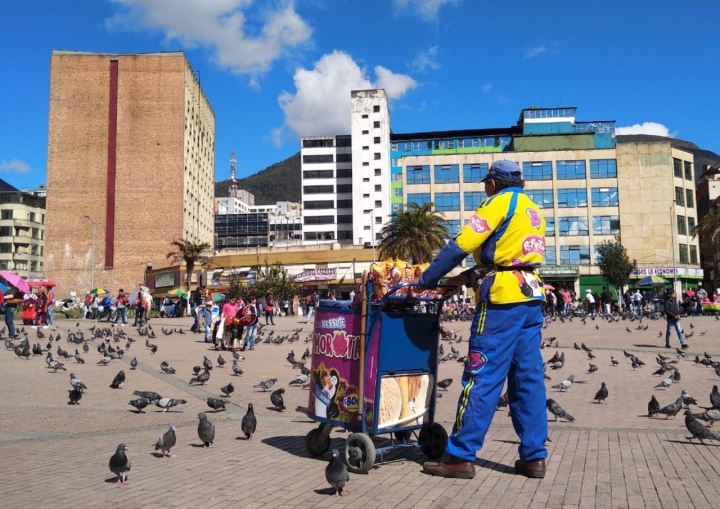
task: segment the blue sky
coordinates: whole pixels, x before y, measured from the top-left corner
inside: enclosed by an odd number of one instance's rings
[[[522,108],[530,106],[578,106],[578,120],[613,120],[632,131],[671,135],[697,143],[700,147],[720,152],[720,50],[713,25],[720,16],[720,1],[696,0],[690,3],[673,0],[608,0],[601,2],[571,0],[490,2],[481,0],[55,0],[1,0],[0,5],[0,177],[18,187],[33,187],[45,182],[50,58],[53,48],[120,53],[184,49],[216,113],[216,179],[226,179],[230,152],[237,152],[239,177],[254,173],[299,151],[299,135],[349,133],[349,89],[380,86],[391,96],[391,125],[395,132],[511,126]]]

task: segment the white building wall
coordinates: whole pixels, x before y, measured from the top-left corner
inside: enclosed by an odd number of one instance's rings
[[[306,137],[301,139],[301,192],[303,227],[303,244],[336,243],[337,232],[335,202],[336,198],[336,181],[335,176],[337,167],[335,153],[335,136],[318,136],[316,137]],[[315,208],[307,209],[306,202],[331,201],[333,206],[320,209]],[[305,140],[316,140],[321,141],[326,140],[330,146],[312,147],[306,147]],[[311,172],[324,171],[331,172],[332,177],[324,178],[315,178]],[[327,218],[328,223],[318,224],[312,221],[319,217]],[[324,155],[328,162],[316,162],[312,160]],[[327,192],[317,192],[317,186],[327,187]]]

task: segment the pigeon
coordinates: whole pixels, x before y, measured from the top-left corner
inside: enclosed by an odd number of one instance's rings
[[[249,402],[247,412],[243,418],[241,424],[241,428],[245,436],[245,440],[251,440],[254,433],[255,433],[257,424],[257,420],[254,414],[253,407],[252,403]]]
[[[226,397],[230,397],[231,395],[234,391],[234,387],[232,383],[229,383],[225,386],[220,388],[220,390]]]
[[[591,363],[590,362],[588,373],[595,373],[597,370],[598,372],[598,366]]]
[[[116,484],[127,485],[127,474],[131,468],[131,462],[126,452],[128,447],[124,442],[118,445],[115,453],[111,457],[109,463],[109,467],[112,472],[117,475],[118,480]]]
[[[176,370],[168,363],[169,362],[163,361],[160,366],[161,370],[167,374],[175,374]]]
[[[110,386],[110,388],[117,389],[122,388],[122,386],[125,380],[125,374],[124,370],[121,370],[114,378]]]
[[[157,351],[158,347],[155,345],[153,345],[151,349],[151,354],[155,354]]]
[[[720,392],[718,392],[718,386],[714,385],[710,394],[710,403],[711,401],[712,408],[720,409]]]
[[[277,379],[276,378],[273,378],[263,381],[258,384],[253,386],[253,388],[262,388],[264,393],[265,392],[269,389],[276,383]]]
[[[659,409],[658,412],[659,413],[666,415],[666,420],[669,416],[673,416],[675,418],[681,409],[683,404],[682,400],[679,396],[675,402],[664,407]]]
[[[130,365],[132,370],[136,369],[138,364],[138,362],[136,358],[135,357],[131,360]]]
[[[212,443],[214,442],[215,430],[215,426],[210,422],[209,422],[205,413],[199,413],[198,416],[199,421],[198,428],[198,435],[200,439],[203,443],[203,448],[208,447],[208,448],[212,447]]]
[[[575,350],[582,350],[582,348],[578,346],[576,342],[573,345]]]
[[[680,397],[682,398],[683,402],[686,406],[688,409],[690,404],[696,405],[698,404],[696,400],[691,396],[684,389],[681,391],[681,395]]]
[[[633,356],[632,358],[631,356],[631,365],[634,371],[637,370],[635,369],[641,366],[641,365],[638,361],[637,357]]]
[[[142,397],[147,399],[151,401],[152,402],[157,399],[164,399],[158,393],[151,391],[134,391],[133,394],[139,397]]]
[[[547,409],[555,416],[555,422],[557,422],[562,418],[570,422],[574,422],[575,420],[572,416],[567,413],[557,402],[552,399],[547,399],[546,404]]]
[[[195,375],[198,375],[202,370],[203,369],[202,366],[193,366],[193,368],[192,368]]]
[[[69,394],[69,399],[68,404],[73,405],[79,404],[80,399],[81,399],[83,394],[82,390],[76,389],[71,389],[73,390],[68,390]]]
[[[49,364],[48,367],[49,369],[53,369],[55,373],[56,373],[58,369],[65,371],[67,371],[63,363],[61,363],[53,359]],[[29,358],[29,350],[26,345],[26,348],[22,351],[22,356]]]
[[[588,351],[587,354],[588,354],[588,358],[591,359],[595,359],[596,357],[593,353],[592,351]]]
[[[211,361],[205,356],[203,358],[203,365],[208,371],[211,370],[212,370],[213,366]]]
[[[309,379],[309,376],[301,373],[301,374],[296,377],[295,379],[290,382],[289,381],[289,385],[302,385],[306,383]]]
[[[244,373],[241,367],[238,365],[237,360],[233,360],[232,370],[234,375],[236,376],[240,376]]]
[[[450,379],[445,379],[438,382],[437,381],[437,386],[445,391],[447,391],[448,387],[452,384],[453,380],[454,379],[448,378]]]
[[[619,365],[619,361],[616,359],[611,354],[611,363],[613,366],[617,366]]]
[[[651,417],[656,414],[659,413],[660,407],[660,405],[658,401],[654,395],[652,395],[651,398],[650,402],[648,404],[648,417]]]
[[[601,382],[601,387],[596,394],[594,400],[600,403],[604,402],[607,399],[608,395],[608,391],[605,382]]]
[[[218,355],[217,362],[219,368],[223,368],[226,363],[225,359],[221,356],[223,355]]]
[[[720,409],[709,409],[702,413],[698,414],[692,414],[697,418],[710,423],[710,427],[713,427],[713,423],[720,420]]]
[[[108,356],[104,356],[97,364],[99,365],[101,364],[105,366],[107,366],[112,360],[112,358]]]
[[[206,402],[209,407],[213,409],[213,413],[217,412],[219,410],[225,410],[225,401],[217,398],[209,397],[208,397]]]
[[[568,391],[569,389],[572,385],[574,381],[574,375],[572,375],[560,383],[553,386],[551,387],[553,388],[560,389],[560,391],[564,391],[562,390]]]
[[[671,377],[660,381],[662,382],[654,387],[657,388],[662,387],[666,389],[666,390],[670,388],[670,387],[673,383],[673,378]]]
[[[690,440],[696,438],[700,440],[701,444],[704,444],[703,440],[715,440],[720,441],[720,435],[708,429],[693,416],[692,411],[688,409],[685,412],[685,425],[692,436],[687,438]]]
[[[77,349],[76,348],[74,357],[76,361],[76,363],[82,364],[86,364],[85,363],[84,359]]]
[[[171,457],[170,450],[175,446],[177,438],[175,431],[176,429],[174,425],[171,425],[167,432],[160,436],[158,440],[155,445],[155,450],[161,450],[164,457]]]
[[[136,408],[138,412],[136,413],[144,413],[143,410],[145,408],[149,405],[150,401],[148,398],[140,397],[142,398],[139,398],[134,400],[130,400],[128,404],[129,404]]]
[[[183,399],[176,400],[171,398],[162,398],[152,401],[156,406],[164,409],[164,412],[168,412],[169,409],[180,404],[185,404],[188,402]]]
[[[285,408],[282,395],[284,394],[285,390],[284,388],[279,388],[281,389],[276,390],[271,393],[270,398],[271,402],[275,408],[279,411],[283,411]]]
[[[85,385],[80,379],[76,377],[74,373],[70,373],[70,383],[73,388],[78,390],[82,392],[88,388]]]
[[[678,369],[676,369],[672,377],[673,383],[679,383],[681,379],[681,375]]]
[[[191,378],[189,382],[187,382],[191,385],[194,383],[199,383],[203,385],[208,381],[210,377],[210,373],[206,368],[205,371],[194,378]]]
[[[345,493],[345,486],[349,479],[347,467],[340,459],[338,449],[333,449],[331,458],[325,470],[325,476],[327,481],[334,490],[334,496],[338,497]]]

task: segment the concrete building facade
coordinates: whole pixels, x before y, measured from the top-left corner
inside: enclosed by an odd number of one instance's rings
[[[45,226],[45,197],[22,191],[0,179],[0,271],[8,270],[16,273],[23,277],[42,276],[44,272]]]
[[[214,114],[184,54],[180,52],[137,54],[102,54],[54,50],[51,60],[48,167],[46,275],[57,282],[58,295],[90,289],[91,285],[112,289],[137,287],[149,263],[164,264],[172,240],[213,243],[215,123]]]

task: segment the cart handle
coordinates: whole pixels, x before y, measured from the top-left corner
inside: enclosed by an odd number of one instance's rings
[[[386,300],[399,300],[404,299],[406,300],[413,299],[420,302],[440,302],[446,300],[446,297],[442,296],[433,298],[425,297],[417,297],[409,294],[405,296],[399,296],[393,295],[402,288],[407,287],[420,287],[420,284],[416,282],[407,282],[405,283],[401,283],[395,286],[388,291],[379,302],[373,303],[373,305],[380,305],[384,304]],[[458,287],[450,285],[439,285],[434,288],[454,289],[458,291]]]

